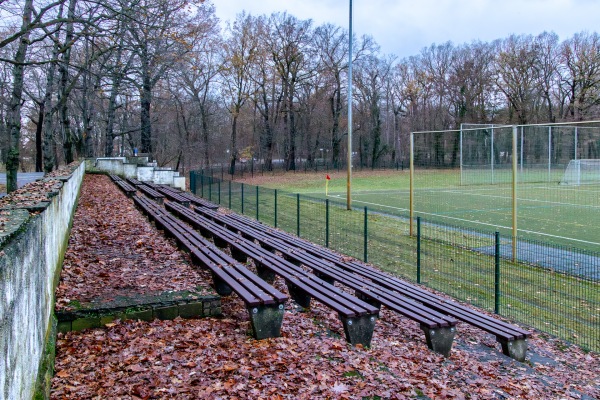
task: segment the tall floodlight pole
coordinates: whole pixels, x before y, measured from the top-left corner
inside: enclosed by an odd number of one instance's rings
[[[352,117],[352,64],[353,50],[352,9],[352,0],[349,0],[349,56],[348,79],[348,128],[347,161],[347,210],[351,210],[351,190],[352,168],[352,124],[353,120]]]

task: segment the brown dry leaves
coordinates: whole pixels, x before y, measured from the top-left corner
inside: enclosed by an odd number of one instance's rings
[[[59,283],[56,293],[58,309],[67,308],[73,299],[83,303],[95,299],[109,299],[119,295],[128,296],[132,294],[162,291],[191,289],[200,286],[207,287],[201,273],[189,265],[189,258],[175,247],[172,241],[168,240],[149,223],[145,216],[138,211],[131,200],[121,193],[108,177],[101,175],[87,175],[84,180]]]

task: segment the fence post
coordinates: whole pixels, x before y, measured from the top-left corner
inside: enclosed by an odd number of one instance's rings
[[[232,201],[231,195],[232,197],[231,182],[233,181],[229,180],[228,183],[228,207],[231,211]]]
[[[209,196],[209,201],[213,202],[212,201],[212,188],[213,180],[212,175],[209,179],[209,184],[208,188]]]
[[[421,217],[417,217],[417,283],[421,284]]]
[[[495,298],[494,307],[494,313],[499,315],[500,309],[499,311],[500,305],[500,237],[499,232],[495,231],[495,271],[494,294],[495,292],[494,300]]]
[[[221,180],[219,180],[218,183],[218,203],[220,206],[221,202]]]
[[[241,213],[243,216],[244,212],[244,183],[241,183]]]
[[[300,195],[301,194],[297,193],[297,236],[300,237]]]
[[[329,225],[329,216],[330,218],[329,210],[330,212],[329,205],[329,199],[326,199],[326,235],[325,242],[327,249],[329,246],[329,238],[330,234]]]
[[[368,264],[368,210],[366,206],[364,208],[364,247],[363,251],[364,257],[364,262]]]
[[[195,171],[190,171],[190,190],[194,195],[196,192],[196,176]]]
[[[201,197],[204,198],[204,174],[202,174],[200,178],[201,193]]]
[[[259,187],[257,184],[256,189],[256,220],[259,221]]]
[[[274,194],[274,227],[277,228],[278,220],[277,222],[278,208],[278,193],[277,189],[275,189]]]

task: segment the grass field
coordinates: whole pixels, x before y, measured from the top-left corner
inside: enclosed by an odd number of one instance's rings
[[[600,185],[572,186],[561,186],[556,183],[532,182],[517,185],[517,217],[518,237],[596,251],[600,250]],[[496,184],[460,185],[460,175],[455,171],[416,171],[414,199],[415,214],[426,221],[493,232],[497,231],[506,236],[512,236],[512,184]],[[352,185],[352,202],[354,207],[367,207],[371,210],[406,217],[409,213],[409,172],[405,171],[364,171],[354,174]],[[276,188],[294,193],[299,193],[325,199],[325,173],[315,174],[289,174],[285,177],[260,177],[248,182],[266,187]],[[344,173],[332,173],[327,198],[346,202],[346,177]]]

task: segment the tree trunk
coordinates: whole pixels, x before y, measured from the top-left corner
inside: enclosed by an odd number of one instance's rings
[[[141,123],[141,149],[142,153],[152,153],[152,138],[150,114],[151,98],[152,85],[148,60],[146,58],[142,58],[142,71],[143,75],[142,79],[141,98],[141,113],[140,117]]]
[[[35,143],[36,145],[36,167],[36,172],[43,172],[43,128],[44,114],[45,104],[43,100],[39,105],[38,122],[37,120],[36,127]]]
[[[69,88],[68,90],[69,66],[70,62],[73,37],[74,25],[72,21],[75,17],[75,9],[77,0],[70,0],[69,4],[68,15],[69,21],[67,25],[64,43],[65,48],[60,66],[59,96],[61,128],[63,135],[63,146],[66,164],[68,164],[74,161],[73,146],[73,135],[71,131],[68,103]]]
[[[9,134],[8,153],[6,165],[7,177],[7,193],[14,192],[17,188],[17,175],[19,164],[20,149],[21,109],[24,80],[24,63],[29,44],[29,27],[33,10],[33,0],[25,0],[23,15],[23,20],[21,28],[22,36],[14,58],[15,63],[13,67],[13,88],[9,105],[8,116],[8,126]]]

